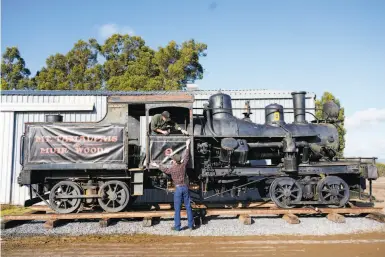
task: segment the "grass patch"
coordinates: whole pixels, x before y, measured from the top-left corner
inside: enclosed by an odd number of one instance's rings
[[[377,163],[376,165],[378,170],[378,174],[380,177],[384,177],[385,175],[385,164],[383,163]]]
[[[0,214],[2,218],[5,215],[20,215],[28,212],[32,209],[25,207],[13,205],[2,204],[1,206],[0,204]]]

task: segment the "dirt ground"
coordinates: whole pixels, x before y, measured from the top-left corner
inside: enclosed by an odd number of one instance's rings
[[[7,241],[3,243],[2,256],[222,256],[311,256],[315,257],[322,256],[337,256],[341,257],[348,256],[385,256],[385,234],[373,233],[369,234],[334,236],[312,237],[286,236],[270,236],[258,237],[254,236],[242,237],[186,237],[148,236],[144,235],[132,236],[86,237],[67,237],[55,238],[41,237]]]
[[[19,239],[9,239],[1,241],[2,251],[2,256],[222,256],[308,256],[316,257],[325,256],[351,257],[372,256],[385,256],[385,233],[371,233],[369,234],[359,234],[324,236],[255,236],[233,237],[189,237],[141,235],[131,236],[125,235],[103,236],[59,237],[35,237]],[[373,193],[378,200],[385,200],[385,178],[381,178],[373,183]],[[385,207],[385,202],[376,203],[377,206]]]

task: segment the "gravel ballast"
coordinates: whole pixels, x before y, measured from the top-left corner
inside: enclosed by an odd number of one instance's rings
[[[101,228],[97,221],[74,222],[64,223],[52,229],[47,229],[43,227],[44,222],[38,222],[34,221],[2,230],[0,235],[4,238],[14,237],[52,235],[75,236],[85,235],[138,234],[167,235],[194,236],[239,236],[262,235],[311,235],[315,236],[372,232],[385,232],[385,224],[374,221],[367,218],[355,217],[346,217],[346,223],[335,223],[323,217],[300,217],[300,224],[289,224],[281,218],[270,218],[253,217],[253,221],[251,225],[244,225],[237,219],[233,217],[220,217],[211,220],[192,231],[186,229],[180,232],[170,231],[173,224],[173,219],[162,219],[159,223],[149,227],[142,227],[142,221],[129,221],[121,220],[114,223],[105,228]],[[187,225],[187,220],[182,218],[182,227]]]

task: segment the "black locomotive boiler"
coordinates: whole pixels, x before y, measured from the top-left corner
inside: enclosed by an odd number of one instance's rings
[[[195,203],[214,204],[224,204],[267,200],[271,200],[280,208],[290,208],[311,205],[345,206],[355,196],[351,192],[361,192],[365,188],[362,181],[377,179],[377,170],[373,158],[369,163],[359,159],[337,158],[339,142],[337,120],[339,109],[335,103],[329,102],[323,106],[324,120],[306,121],[305,92],[293,92],[294,123],[285,122],[285,110],[281,105],[273,103],[265,107],[265,124],[255,124],[250,119],[251,107],[247,105],[243,117],[234,117],[230,95],[219,92],[211,96],[200,114],[193,114],[194,96],[185,92],[172,92],[162,95],[148,93],[143,95],[113,95],[108,98],[107,116],[98,123],[77,123],[63,122],[59,115],[47,116],[46,123],[25,123],[25,133],[21,139],[22,147],[21,159],[22,171],[18,178],[19,185],[30,187],[31,199],[26,201],[25,206],[44,201],[58,213],[80,212],[84,206],[100,207],[107,212],[117,212],[125,210],[136,204],[173,203],[172,193],[174,188],[171,179],[149,163],[154,162],[171,165],[172,154],[184,152],[186,139],[191,139],[191,159],[186,177],[190,187],[192,199]],[[150,134],[150,117],[165,110],[170,111],[173,120],[189,132],[189,137],[173,130],[168,136]]]

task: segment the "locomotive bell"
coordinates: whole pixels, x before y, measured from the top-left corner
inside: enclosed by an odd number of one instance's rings
[[[212,116],[217,119],[222,119],[226,118],[230,116],[233,116],[232,109],[231,97],[229,95],[219,92],[219,93],[212,95],[209,99],[209,107],[211,108]]]
[[[284,117],[283,106],[276,103],[268,105],[265,108],[265,123],[270,125],[277,124],[284,124]]]

